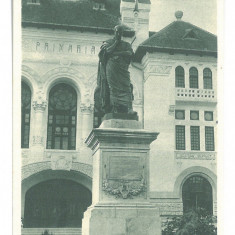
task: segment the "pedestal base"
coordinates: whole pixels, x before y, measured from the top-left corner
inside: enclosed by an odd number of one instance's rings
[[[130,114],[128,113],[108,113],[104,115],[103,120],[103,121],[106,120],[114,119],[125,120],[134,120],[138,121],[138,117],[137,113]]]
[[[158,133],[144,130],[141,127],[141,123],[136,120],[130,120],[131,118],[127,118],[127,114],[123,114],[123,119],[119,120],[118,114],[112,114],[112,118],[109,119],[107,114],[100,128],[94,129],[87,138],[86,143],[93,151],[93,167],[92,206],[85,212],[82,227],[82,235],[161,235],[161,224],[160,220],[159,209],[153,206],[149,201],[149,155],[150,143],[157,138]]]
[[[137,205],[129,206],[131,205],[121,206],[113,206],[100,206],[90,207],[84,214],[83,222],[82,227],[82,234],[85,235],[161,235],[161,223],[160,219],[159,210],[150,206],[146,205]]]

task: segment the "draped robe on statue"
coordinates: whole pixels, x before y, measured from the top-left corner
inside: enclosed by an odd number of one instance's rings
[[[102,109],[105,113],[113,111],[120,112],[128,112],[128,110],[132,108],[133,94],[132,95],[133,87],[130,81],[130,74],[128,70],[131,60],[131,56],[127,56],[117,55],[107,54],[106,49],[108,47],[114,43],[115,39],[111,39],[106,41],[105,41],[103,45],[99,54],[99,60],[98,77],[97,81],[101,100]],[[116,46],[113,52],[129,51],[131,55],[134,53],[129,43],[121,40]]]

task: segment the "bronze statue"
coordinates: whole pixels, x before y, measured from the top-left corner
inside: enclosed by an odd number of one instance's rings
[[[130,74],[128,70],[133,55],[133,51],[131,47],[131,44],[122,40],[123,28],[120,24],[114,28],[115,34],[114,38],[109,40],[105,41],[101,47],[99,54],[99,62],[97,84],[96,95],[96,99],[99,99],[98,104],[99,108],[105,113],[122,113],[137,114],[132,110],[133,92],[133,87],[130,81]]]

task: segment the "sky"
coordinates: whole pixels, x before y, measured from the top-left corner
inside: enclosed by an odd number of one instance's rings
[[[177,19],[175,17],[175,11],[179,10],[183,11],[183,15],[182,20],[191,23],[212,33],[217,35],[217,6],[216,4],[217,0],[151,0],[150,24],[150,31],[158,31]]]

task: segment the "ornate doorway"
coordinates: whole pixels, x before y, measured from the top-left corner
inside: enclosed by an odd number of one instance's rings
[[[91,205],[91,193],[88,189],[81,185],[75,182],[70,180],[58,179],[53,179],[38,184],[30,188],[27,192],[25,197],[24,228],[52,228],[81,227],[82,223],[83,214],[87,207]]]

